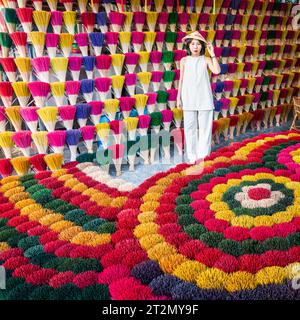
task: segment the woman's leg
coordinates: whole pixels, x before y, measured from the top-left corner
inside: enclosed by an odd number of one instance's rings
[[[196,152],[195,152],[197,140],[197,111],[189,111],[183,110],[184,126],[185,146],[185,157],[187,157],[189,162],[192,162],[196,161]]]
[[[198,125],[199,127],[196,152],[197,156],[197,159],[201,159],[210,154],[211,150],[212,131],[213,117],[213,110],[204,110],[202,111],[198,111]]]

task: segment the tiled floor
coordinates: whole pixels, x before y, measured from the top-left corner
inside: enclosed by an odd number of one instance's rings
[[[136,164],[134,172],[128,171],[128,165],[122,165],[122,172],[121,178],[125,180],[134,184],[138,185],[153,175],[159,172],[165,171],[183,162],[182,157],[177,154],[171,157],[171,163],[167,164],[161,163],[161,161],[151,165]],[[258,135],[258,132],[249,130],[244,134],[237,137],[233,140],[227,141],[222,140],[220,144],[213,146],[212,151],[214,151],[218,149],[226,146],[233,142],[241,141]],[[290,128],[290,122],[282,126],[270,128],[263,130],[259,131],[259,134],[265,133],[285,131]],[[115,171],[112,165],[110,169],[110,174],[115,177]]]

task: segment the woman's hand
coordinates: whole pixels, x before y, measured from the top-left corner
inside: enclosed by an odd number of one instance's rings
[[[178,109],[182,109],[181,99],[178,97],[177,96],[177,101],[176,105]]]
[[[207,45],[207,49],[209,54],[211,55],[209,56],[215,56],[214,49],[214,48],[212,44],[212,43],[209,42]]]

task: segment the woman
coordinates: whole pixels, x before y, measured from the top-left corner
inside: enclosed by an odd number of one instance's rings
[[[212,44],[208,44],[202,35],[196,31],[183,38],[187,47],[187,56],[181,59],[180,64],[180,76],[177,100],[177,107],[183,109],[184,125],[184,130],[186,146],[186,154],[188,159],[188,163],[194,164],[197,160],[199,161],[211,153],[211,148],[212,128],[214,104],[210,81],[207,67],[215,74],[219,74],[221,70],[218,62],[216,58]],[[205,52],[206,46],[211,57],[205,57]],[[199,129],[197,134],[197,125]]]

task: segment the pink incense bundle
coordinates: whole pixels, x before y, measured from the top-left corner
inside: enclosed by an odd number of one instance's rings
[[[175,8],[175,0],[165,0],[165,5],[168,13],[174,12],[173,11],[174,6]]]
[[[104,106],[104,102],[100,101],[92,101],[88,103],[91,107],[90,117],[92,122],[93,122],[95,126],[98,123],[100,123],[100,120]]]
[[[274,91],[273,90],[269,90],[268,93],[266,101],[267,105],[267,107],[271,107],[272,105],[273,98],[274,94]]]
[[[160,51],[152,51],[151,53],[150,51],[150,56],[149,58],[153,66],[154,71],[159,71],[162,58],[162,52]]]
[[[31,8],[27,8],[23,7],[25,8],[18,8],[16,9],[16,13],[18,18],[21,23],[24,32],[28,33],[32,31],[33,12],[33,9]]]
[[[20,56],[21,57],[26,57],[27,53],[26,53],[27,35],[27,33],[25,32],[14,32],[10,34],[10,36],[14,44],[15,45]]]
[[[219,48],[220,47],[223,41],[225,34],[225,30],[216,30],[215,37],[216,44]]]
[[[232,46],[231,48],[230,46],[229,57],[229,62],[232,63],[233,63],[238,56],[238,55],[240,48],[236,46]],[[216,49],[215,52],[216,54]],[[217,54],[216,55],[217,57]]]
[[[173,119],[173,112],[170,110],[163,110],[161,111],[162,117],[162,121],[164,126],[164,130],[168,131],[170,130],[170,126]]]
[[[131,39],[134,49],[135,52],[137,52],[141,51],[141,48],[144,41],[145,35],[145,33],[144,32],[134,31],[131,34]]]
[[[227,114],[229,110],[229,107],[231,100],[226,98],[222,98],[218,100],[221,102],[222,107],[221,111],[224,118],[227,117]]]
[[[12,82],[16,82],[16,77],[17,67],[16,65],[13,57],[8,57],[6,58],[0,58],[0,62],[7,76],[9,81]]]
[[[266,60],[261,60],[263,61],[259,61],[258,70],[257,72],[258,76],[261,76],[265,68],[266,64]]]
[[[137,81],[137,74],[135,73],[127,73],[129,74],[125,74],[125,84],[129,93],[130,96],[133,96],[135,93],[135,89]]]
[[[62,106],[58,107],[58,109],[59,115],[63,122],[64,126],[67,130],[73,129],[73,125],[76,111],[76,107],[73,105],[65,105],[67,106]]]
[[[180,69],[178,68],[180,68],[180,60],[187,55],[187,52],[184,50],[174,50],[174,61],[176,64],[176,68]]]
[[[102,0],[95,0],[91,1],[90,5],[93,12],[97,14],[99,11],[100,1]]]
[[[50,22],[52,26],[54,34],[60,34],[61,32],[63,21],[63,16],[62,11],[51,11],[51,17]]]
[[[147,103],[147,109],[149,114],[153,112],[155,112],[157,98],[158,94],[156,92],[152,92],[150,93],[146,93],[144,94],[148,96]]]
[[[73,0],[59,0],[59,2],[63,4],[65,8],[66,11],[72,11],[73,5]]]
[[[178,89],[169,89],[168,91],[167,89],[168,95],[168,104],[171,110],[173,110],[176,106],[178,91]]]
[[[35,155],[30,157],[29,159],[30,163],[33,167],[35,172],[45,171],[47,169],[47,165],[44,159],[45,155],[46,154],[37,154]]]
[[[241,79],[240,85],[240,89],[241,95],[244,95],[246,90],[248,86],[249,80],[247,79]]]
[[[120,120],[114,120],[110,121],[110,128],[111,130],[116,143],[119,144],[121,143],[124,126],[124,121]]]
[[[39,58],[34,58],[31,60],[33,68],[35,72],[36,77],[41,81],[49,83],[49,76],[50,62],[50,58],[48,57],[37,57]]]
[[[116,32],[120,32],[123,25],[125,21],[126,15],[123,13],[115,11],[111,11],[110,13],[109,11],[109,19],[111,24],[112,30],[112,31]]]
[[[95,132],[95,126],[84,126],[80,128],[81,134],[87,148],[88,153],[93,153],[93,144]]]
[[[143,30],[143,27],[145,23],[146,19],[146,13],[141,11],[137,11],[133,13],[133,21],[136,27],[136,30],[140,32],[144,31]]]
[[[199,26],[201,30],[205,30],[206,26],[207,24],[208,26],[210,14],[206,13],[201,13],[199,16],[199,21],[198,19]]]
[[[126,64],[128,71],[128,73],[134,73],[135,68],[138,63],[140,56],[138,53],[132,52],[127,52],[129,53],[125,53],[125,58],[124,63]]]
[[[227,15],[223,13],[219,13],[217,16],[216,21],[218,28],[219,29],[224,29],[225,22],[227,17]]]
[[[237,45],[240,41],[241,35],[241,31],[239,30],[232,30],[232,45]]]
[[[79,33],[74,35],[75,40],[79,47],[83,56],[88,56],[88,49],[89,41],[88,34],[86,33]]]
[[[186,32],[178,31],[177,34],[176,41],[177,49],[182,50],[183,48],[183,40],[182,42],[183,37],[187,36],[186,35]],[[202,32],[201,33],[203,36]],[[205,37],[206,39],[206,36]]]
[[[160,31],[165,32],[167,27],[169,17],[169,13],[167,12],[162,12],[164,11],[160,12],[158,17],[157,21],[159,28]]]
[[[235,97],[239,99],[239,100],[237,104],[237,109],[239,114],[242,114],[244,109],[246,100],[246,96],[240,95],[242,96],[237,96]]]
[[[95,81],[95,87],[96,87],[98,91],[100,96],[100,100],[103,101],[107,99],[107,96],[110,90],[111,85],[112,83],[112,79],[110,78],[106,78],[102,77],[104,78],[96,78]]]
[[[234,29],[236,29],[240,28],[244,29],[244,26],[242,24],[243,16],[239,14],[237,14],[235,15],[234,24],[233,22]]]
[[[31,132],[29,131],[21,131],[13,133],[12,138],[16,146],[20,149],[24,156],[30,156],[31,138]]]
[[[257,109],[258,104],[260,101],[261,93],[258,92],[258,93],[251,94],[254,96],[252,103],[252,109],[255,110]]]
[[[75,105],[77,100],[78,95],[80,90],[80,81],[66,81],[65,89],[68,96],[69,101],[71,105]]]
[[[111,66],[112,61],[112,57],[109,55],[98,55],[100,56],[96,56],[95,65],[97,69],[102,77],[107,77],[109,72],[109,70]]]
[[[72,76],[74,81],[78,81],[79,79],[80,72],[82,64],[83,58],[81,57],[75,56],[73,56],[68,58],[68,67],[71,72]]]
[[[164,45],[166,33],[164,32],[156,32],[156,36],[155,41],[157,46],[157,50],[161,52],[162,52],[163,48],[163,43]]]
[[[45,43],[49,57],[52,58],[56,57],[56,53],[59,41],[59,35],[55,33],[46,33],[45,39]]]
[[[117,32],[106,32],[105,35],[105,41],[109,48],[109,50],[111,54],[115,54],[116,53],[117,43],[118,45],[119,33]]]
[[[174,86],[177,87],[178,87],[178,83],[180,78],[180,69],[173,69],[174,75],[174,81],[173,79],[174,83]]]
[[[232,139],[233,141],[234,137],[234,131],[237,125],[239,118],[237,115],[231,115],[230,118],[229,128],[230,130],[230,139]]]
[[[270,80],[268,88],[270,89],[268,90],[273,90],[275,85],[276,79],[276,75],[272,75],[274,74],[270,75],[269,76]],[[289,86],[292,84],[287,85]]]
[[[158,91],[160,86],[161,81],[163,77],[164,72],[162,71],[152,71],[151,74],[152,74],[151,79],[151,81],[153,85],[154,91]]]
[[[257,16],[255,15],[250,15],[250,17],[248,21],[248,29],[250,30],[254,30],[255,28],[256,23],[257,19]]]
[[[136,100],[134,97],[120,97],[119,100],[119,106],[124,118],[126,118],[130,116],[130,113],[134,106],[135,106]]]
[[[92,33],[94,31],[94,27],[96,22],[96,14],[93,12],[82,12],[81,15],[81,19],[83,26],[84,26],[87,33]]]
[[[253,132],[256,128],[256,130],[261,130],[261,122],[263,121],[264,115],[264,110],[262,109],[258,109],[250,113],[254,114],[253,115],[253,117],[251,121],[251,129]],[[243,133],[245,133],[244,131],[243,129]]]
[[[222,82],[224,83],[224,88],[223,90],[225,94],[225,97],[228,98],[229,98],[231,93],[233,89],[234,83],[232,80],[226,80]]]
[[[288,92],[289,92],[287,88],[282,88],[284,89],[281,89],[279,97],[280,103],[281,104],[285,103],[286,98],[287,100]]]
[[[12,86],[10,82],[0,82],[0,95],[3,103],[6,108],[11,106],[12,104],[13,90]]]
[[[267,40],[268,34],[268,30],[262,30],[260,38],[260,44],[264,45],[264,43],[265,45]]]
[[[186,12],[182,12],[178,13],[178,23],[179,29],[185,32],[187,31],[187,26],[189,22],[189,14]]]
[[[147,133],[151,120],[151,116],[147,115],[141,115],[137,117],[139,118],[138,127],[140,135],[147,135]]]
[[[14,170],[10,160],[12,160],[9,158],[4,158],[0,159],[0,176],[1,174],[2,178],[7,177],[12,175],[13,171]]]
[[[7,123],[5,112],[5,107],[1,106],[0,107],[0,132],[2,132],[6,131],[6,121]]]
[[[42,11],[42,0],[32,0],[32,2],[36,11]]]
[[[117,145],[112,145],[107,148],[111,151],[112,157],[112,159],[116,169],[116,176],[120,176],[121,174],[121,168],[122,160],[124,156],[125,150],[125,145],[123,144],[115,144]]]
[[[237,64],[235,63],[229,63],[228,66],[228,72],[230,76],[234,76],[232,75],[235,74],[237,70]]]
[[[24,120],[24,121],[32,133],[33,132],[37,132],[38,117],[37,110],[39,108],[33,107],[27,107],[25,108],[21,108],[20,112],[22,117]]]
[[[255,85],[255,90],[256,92],[260,92],[261,88],[264,78],[265,77],[259,76],[254,77],[256,78]]]
[[[43,108],[45,105],[48,95],[50,92],[50,84],[46,82],[36,81],[34,82],[32,82],[28,83],[28,86],[31,93],[34,99],[35,103],[38,108]]]
[[[64,130],[56,130],[58,131],[48,132],[47,136],[48,140],[50,146],[54,152],[54,153],[58,153],[63,154],[63,151],[66,139],[66,131]]]

